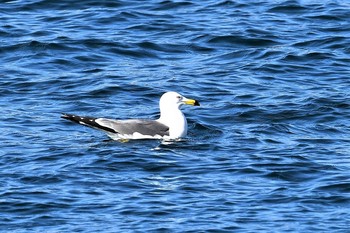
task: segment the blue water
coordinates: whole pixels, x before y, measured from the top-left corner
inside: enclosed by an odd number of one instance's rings
[[[191,1],[130,1],[95,0],[77,1],[19,0],[0,3],[0,68],[0,130],[0,232],[253,232],[349,232],[350,220],[350,95],[350,3],[346,1],[283,0]],[[181,142],[165,143],[159,140],[146,140],[123,142],[111,141],[101,132],[60,119],[61,112],[101,117],[126,118],[158,118],[158,99],[166,91],[176,91],[187,97],[199,100],[202,107],[183,107],[189,123],[189,136]]]

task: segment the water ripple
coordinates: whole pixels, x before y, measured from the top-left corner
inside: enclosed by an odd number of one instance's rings
[[[348,199],[349,187],[349,127],[348,121],[350,101],[347,91],[349,86],[349,4],[344,1],[206,1],[102,1],[88,0],[83,2],[38,0],[22,1],[5,1],[0,7],[2,23],[0,27],[2,76],[0,80],[1,134],[0,164],[2,188],[0,192],[1,230],[8,232],[95,232],[103,228],[104,232],[132,231],[225,232],[241,231],[248,232],[290,231],[297,232],[343,232],[349,229]],[[125,143],[108,140],[102,133],[62,121],[59,117],[61,112],[71,112],[94,116],[121,118],[158,118],[158,100],[162,92],[173,90],[200,101],[201,108],[182,108],[188,120],[189,132],[188,137],[178,142],[164,142],[156,140],[132,141]]]

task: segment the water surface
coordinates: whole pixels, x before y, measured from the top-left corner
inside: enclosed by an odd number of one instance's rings
[[[347,232],[350,224],[350,178],[349,141],[350,6],[346,1],[190,1],[75,1],[4,1],[0,6],[0,60],[1,64],[0,95],[0,127],[2,131],[0,153],[0,232],[293,232]],[[165,143],[158,140],[145,140],[122,143],[109,140],[103,133],[59,119],[61,112],[103,117],[126,118],[158,118],[158,100],[165,91],[176,91],[201,102],[201,108],[183,108],[189,123],[189,136],[181,142]]]

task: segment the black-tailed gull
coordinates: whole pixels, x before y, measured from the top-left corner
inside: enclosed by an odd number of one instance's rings
[[[124,139],[176,139],[184,137],[187,135],[187,121],[180,108],[183,104],[197,106],[201,105],[197,100],[189,99],[175,92],[167,92],[162,95],[159,102],[160,112],[160,118],[156,120],[142,119],[134,119],[122,120],[102,118],[96,118],[79,116],[71,114],[62,114],[61,118],[67,119],[80,124],[104,131],[110,137],[115,140]]]

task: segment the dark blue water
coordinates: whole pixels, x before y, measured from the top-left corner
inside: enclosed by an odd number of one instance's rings
[[[0,106],[1,110],[0,119],[0,232],[349,232],[350,220],[350,95],[350,4],[346,1],[317,1],[311,0],[289,1],[182,1],[125,1],[99,0],[77,1],[19,0],[0,3]],[[200,101],[202,106],[198,108],[183,108],[189,123],[189,134],[185,141],[170,143],[153,140],[130,141],[125,143],[109,140],[103,133],[59,119],[61,112],[102,117],[127,118],[156,118],[158,114],[158,100],[164,91],[175,91]]]

